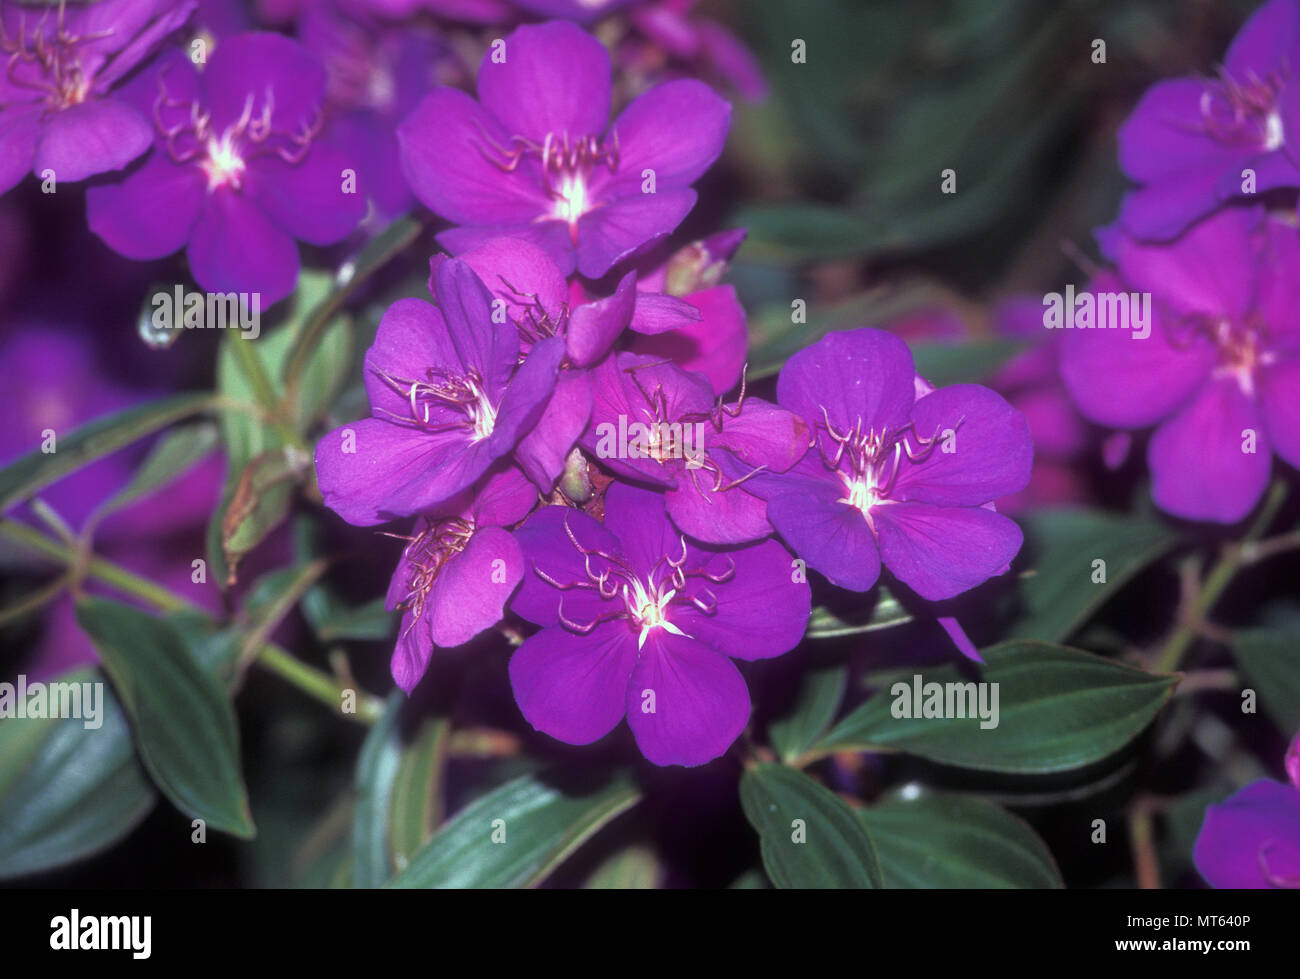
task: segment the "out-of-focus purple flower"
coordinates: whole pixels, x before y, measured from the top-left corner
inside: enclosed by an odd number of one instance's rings
[[[297,42],[272,33],[245,33],[220,42],[201,75],[183,54],[171,52],[129,84],[134,100],[153,114],[158,141],[146,160],[122,180],[90,188],[87,199],[90,228],[117,252],[137,260],[161,258],[185,246],[193,275],[203,290],[260,293],[264,305],[291,294],[300,268],[295,238],[321,246],[339,241],[354,228],[364,213],[364,195],[358,193],[346,158],[318,140],[326,76],[318,61]]]
[[[792,569],[791,555],[774,540],[727,551],[703,549],[687,542],[666,518],[663,495],[615,483],[606,494],[604,524],[568,507],[542,507],[516,533],[525,557],[525,578],[510,608],[544,629],[524,642],[512,658],[509,671],[515,697],[525,718],[537,729],[569,744],[588,744],[608,734],[625,715],[642,753],[654,764],[697,766],[721,755],[744,729],[751,705],[743,678],[728,657],[750,660],[774,657],[796,646],[804,631],[810,608],[810,589]]]
[[[1219,804],[1209,806],[1194,848],[1194,859],[1198,870],[1211,886],[1217,888],[1300,888],[1300,736],[1299,732],[1292,742],[1286,758],[1286,768],[1291,785],[1262,778],[1248,785]]]
[[[519,543],[503,528],[522,520],[537,501],[537,491],[518,469],[509,466],[489,476],[462,506],[442,508],[451,515],[418,517],[387,592],[387,608],[404,612],[391,666],[394,681],[409,694],[426,670],[434,648],[460,646],[501,620],[505,604],[525,573]]]
[[[1107,249],[1117,263],[1117,275],[1101,275],[1091,288],[1094,294],[1138,290],[1152,294],[1150,335],[1145,338],[1112,322],[1118,308],[1099,305],[1096,329],[1068,329],[1063,336],[1061,368],[1066,387],[1082,414],[1099,423],[1124,430],[1158,426],[1148,449],[1153,499],[1162,510],[1189,519],[1233,523],[1248,515],[1267,486],[1273,452],[1291,464],[1300,464],[1300,242],[1293,227],[1266,218],[1260,209],[1228,208],[1202,221],[1171,244],[1144,244],[1121,232],[1106,236]]]
[[[1218,79],[1181,78],[1160,82],[1147,92],[1120,131],[1120,164],[1127,176],[1142,186],[1126,196],[1119,221],[1133,237],[1167,241],[1227,200],[1247,194],[1300,185],[1300,153],[1293,141],[1300,137],[1300,88],[1293,73],[1300,60],[1300,4],[1295,0],[1271,0],[1253,14],[1231,44]]]
[[[733,404],[716,403],[707,378],[657,358],[626,351],[608,359],[592,372],[593,407],[591,424],[581,444],[617,475],[665,489],[667,513],[682,532],[709,544],[738,544],[756,540],[771,534],[764,501],[744,490],[744,478],[729,478],[712,455],[715,450],[727,450],[728,456],[751,471],[785,472],[807,452],[810,428],[791,412],[744,394]]]
[[[435,212],[462,226],[443,233],[438,240],[454,252],[464,252],[496,236],[520,237],[544,248],[566,276],[576,268],[585,276],[598,279],[617,263],[673,231],[696,203],[691,185],[721,153],[729,125],[730,107],[703,83],[687,79],[663,84],[640,96],[607,128],[610,108],[610,58],[597,39],[566,21],[522,26],[485,54],[478,76],[478,102],[459,90],[440,87],[426,97],[398,131],[403,167],[415,195]]]
[[[401,170],[396,128],[434,84],[443,83],[442,68],[455,62],[453,52],[435,33],[419,24],[392,26],[362,22],[346,16],[332,3],[320,3],[308,10],[299,23],[299,36],[306,47],[319,58],[327,72],[327,121],[321,137],[354,165],[362,191],[370,198],[379,217],[386,222],[409,210],[415,203]]]
[[[106,0],[93,4],[31,6],[7,0],[0,0],[0,59],[6,66],[0,74],[0,194],[13,187],[29,169],[39,175],[50,169],[58,181],[79,181],[96,174],[121,169],[148,149],[154,138],[148,115],[116,96],[118,84],[159,46],[160,41],[183,24],[196,7],[194,0]]]
[[[372,416],[336,430],[320,440],[315,453],[319,484],[326,504],[351,524],[372,525],[397,517],[430,512],[474,484],[496,460],[509,453],[537,420],[554,387],[564,348],[562,339],[550,336],[534,344],[522,366],[517,367],[520,347],[516,326],[508,317],[494,314],[490,295],[470,266],[454,258],[438,264],[435,280],[437,308],[419,299],[402,299],[387,309],[363,367]]]
[[[798,555],[838,586],[864,592],[878,580],[882,562],[899,579],[928,601],[950,598],[1006,571],[1023,541],[1017,524],[992,509],[991,502],[1021,489],[1028,483],[1034,450],[1025,417],[996,393],[980,385],[962,384],[936,390],[917,377],[910,351],[901,339],[882,330],[862,329],[828,335],[790,358],[778,379],[778,402],[815,428],[815,448],[785,474],[756,473],[744,486],[768,501],[767,518]],[[732,466],[731,474],[744,473],[745,466]]]

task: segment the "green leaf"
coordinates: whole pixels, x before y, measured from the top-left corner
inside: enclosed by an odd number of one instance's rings
[[[47,454],[39,449],[20,458],[0,471],[0,512],[33,495],[41,489],[83,466],[189,416],[208,410],[212,400],[208,393],[179,395],[136,406],[99,418],[66,434],[56,432],[54,451]]]
[[[81,670],[58,677],[60,683],[99,683],[101,693],[99,727],[87,729],[88,718],[6,720],[0,728],[0,879],[23,875],[67,864],[104,849],[126,835],[152,808],[157,798],[135,759],[130,732],[120,706],[98,671]]]
[[[524,775],[480,797],[461,811],[412,857],[409,866],[389,883],[400,888],[498,888],[531,886],[542,880],[589,837],[640,799],[641,792],[629,776],[618,772],[597,789],[568,792],[546,776]]]
[[[652,848],[643,844],[633,844],[610,856],[597,867],[583,884],[584,889],[612,889],[616,890],[653,889],[658,888],[662,873],[658,858]]]
[[[353,813],[352,841],[353,853],[353,886],[357,888],[379,888],[391,875],[392,866],[389,853],[389,820],[393,789],[401,761],[401,745],[398,722],[401,707],[407,698],[399,691],[394,691],[388,698],[382,715],[367,735],[360,754],[355,775],[356,802]]]
[[[1049,849],[1027,824],[996,804],[976,797],[942,793],[924,793],[915,798],[896,797],[856,811],[869,830],[877,851],[886,886],[893,888],[1058,888],[1064,885]]]
[[[1142,569],[1172,548],[1179,537],[1166,525],[1150,519],[1079,508],[1060,508],[1037,512],[1022,519],[1032,569],[1020,575],[1018,592],[1022,610],[1010,631],[1009,638],[1035,638],[1058,642],[1067,639],[1110,597]],[[1104,561],[1105,581],[1094,581],[1096,560]]]
[[[430,839],[442,817],[443,803],[442,787],[451,728],[447,718],[435,718],[424,722],[412,743],[404,752],[392,795],[390,835],[395,866],[399,871],[405,869],[414,853]]]
[[[976,383],[986,379],[1006,363],[1024,347],[1021,343],[1005,340],[979,340],[959,343],[934,343],[913,345],[912,350],[917,374],[938,388],[960,383]]]
[[[1256,689],[1263,706],[1278,725],[1283,734],[1289,737],[1300,729],[1300,628],[1270,627],[1239,632],[1233,636],[1232,649],[1246,681]]]
[[[847,688],[848,668],[843,664],[829,664],[805,670],[801,675],[798,692],[791,708],[781,717],[771,722],[768,728],[768,739],[784,761],[790,762],[797,758],[825,733],[835,716]]]
[[[215,449],[218,441],[218,428],[212,421],[200,421],[177,427],[163,435],[127,485],[97,509],[95,516],[97,522],[173,481]]]
[[[385,608],[386,600],[384,595],[357,606],[346,606],[323,584],[317,584],[304,597],[301,607],[305,616],[323,642],[332,642],[340,640],[358,640],[381,641],[393,635],[398,616]]]
[[[811,639],[827,639],[872,632],[899,626],[913,621],[913,617],[882,584],[877,600],[868,613],[862,614],[843,615],[821,606],[814,608],[810,615],[805,636]]]
[[[251,460],[236,480],[232,494],[219,511],[222,515],[220,530],[226,585],[234,585],[239,562],[286,519],[295,489],[311,466],[312,459],[293,446],[283,446],[258,455]]]
[[[745,816],[759,835],[763,862],[771,881],[779,888],[878,888],[884,886],[875,850],[867,830],[845,802],[801,771],[780,765],[764,763],[746,771],[740,782],[740,797]]]
[[[979,679],[986,684],[986,707],[992,721],[994,690],[997,694],[996,727],[982,728],[978,705],[970,701],[977,687],[952,665],[920,674],[922,684],[954,684],[953,711],[967,716],[931,717],[893,716],[893,707],[914,714],[913,684],[904,681],[878,693],[842,720],[814,749],[820,752],[847,750],[899,750],[950,765],[987,771],[1038,774],[1070,770],[1095,762],[1119,750],[1147,726],[1171,694],[1177,678],[1152,674],[1077,650],[1041,642],[1020,640],[1004,643],[981,652],[987,662]]]
[[[143,763],[158,787],[184,813],[243,839],[255,834],[240,766],[236,719],[228,696],[220,682],[197,665],[175,625],[121,603],[99,598],[83,598],[77,606],[77,621],[92,639],[133,724],[136,745]]]

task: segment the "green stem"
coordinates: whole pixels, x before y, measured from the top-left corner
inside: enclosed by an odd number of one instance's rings
[[[326,673],[304,663],[276,644],[264,643],[258,652],[256,661],[265,668],[337,712],[345,689]],[[84,566],[87,575],[128,595],[138,598],[162,612],[192,611],[211,619],[205,609],[126,569],[102,558],[93,558]],[[25,525],[9,520],[0,520],[0,537],[70,567],[74,567],[79,555],[75,550]],[[373,724],[382,712],[382,701],[357,691],[357,713],[345,715],[365,724]]]
[[[1246,535],[1239,544],[1225,547],[1218,560],[1206,578],[1192,606],[1181,615],[1182,623],[1165,644],[1156,661],[1156,671],[1168,673],[1178,669],[1183,657],[1198,635],[1203,621],[1241,568],[1246,564],[1253,545],[1260,539],[1279,511],[1286,497],[1287,489],[1285,482],[1279,479],[1272,484],[1264,503]]]
[[[250,342],[239,338],[231,338],[229,342],[258,403],[266,413],[269,421],[282,440],[287,444],[306,448],[301,436],[283,417],[282,403],[276,394],[260,358]]]

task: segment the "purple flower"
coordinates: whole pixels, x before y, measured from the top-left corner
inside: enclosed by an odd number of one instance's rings
[[[326,504],[351,524],[372,525],[397,517],[429,512],[474,484],[495,461],[507,455],[537,420],[554,387],[564,344],[559,338],[549,337],[535,344],[520,367],[517,326],[506,317],[493,315],[490,296],[474,271],[461,260],[445,260],[436,267],[435,292],[438,309],[420,299],[402,299],[388,308],[363,364],[372,417],[341,427],[322,438],[316,449],[317,477]]]
[[[784,472],[807,452],[810,428],[792,413],[742,393],[737,403],[716,403],[708,378],[657,358],[626,351],[608,359],[592,372],[594,399],[591,424],[581,444],[619,476],[665,489],[667,514],[682,532],[710,544],[737,544],[756,540],[771,534],[764,501],[744,490],[745,477],[729,478],[712,454],[726,449],[728,461],[736,460],[752,471]]]
[[[419,516],[414,526],[388,590],[387,609],[404,611],[399,636],[390,667],[396,684],[409,694],[424,673],[435,647],[458,647],[501,620],[504,605],[523,577],[524,565],[519,543],[503,528],[522,519],[537,501],[537,491],[518,469],[511,467],[495,472],[463,505],[443,508],[449,516]]]
[[[979,385],[963,384],[935,390],[917,376],[910,351],[901,339],[882,330],[862,329],[828,335],[790,358],[778,379],[778,402],[815,428],[815,447],[785,474],[755,474],[745,489],[768,500],[767,518],[798,555],[839,587],[864,592],[876,582],[883,562],[894,575],[927,600],[946,600],[1004,572],[1023,542],[1018,525],[992,509],[991,501],[1024,488],[1030,476],[1033,446],[1025,418],[996,393]],[[733,476],[748,467],[732,465]]]
[[[300,266],[295,238],[317,245],[338,242],[355,227],[364,212],[364,198],[348,180],[349,163],[336,150],[318,141],[326,77],[319,63],[300,44],[275,33],[245,33],[220,42],[201,75],[183,54],[172,51],[131,83],[133,98],[152,115],[159,134],[155,148],[139,167],[119,181],[90,188],[87,195],[89,226],[115,251],[136,260],[158,259],[185,246],[192,274],[204,290],[260,293],[265,306],[292,293]]]
[[[604,524],[568,507],[546,507],[536,512],[516,533],[525,558],[524,580],[510,608],[544,629],[525,641],[512,658],[509,671],[515,697],[525,718],[537,729],[569,744],[588,744],[608,734],[625,715],[642,753],[655,764],[697,766],[721,755],[745,727],[751,710],[745,682],[729,657],[751,660],[773,657],[794,648],[804,632],[810,608],[810,589],[792,569],[791,555],[774,540],[729,551],[700,548],[680,536],[667,519],[661,494],[613,483],[606,496]]]
[[[119,82],[192,14],[196,0],[109,0],[89,5],[48,5],[37,7],[0,0],[0,59],[6,67],[0,74],[0,194],[14,186],[29,169],[39,175],[49,169],[59,181],[75,181],[124,167],[150,147],[153,136],[149,117],[112,93]]]
[[[1072,329],[1063,334],[1061,373],[1070,395],[1085,417],[1121,430],[1158,426],[1148,449],[1153,499],[1162,510],[1189,519],[1233,523],[1250,513],[1268,482],[1273,451],[1292,464],[1300,463],[1300,246],[1294,228],[1265,218],[1261,210],[1232,208],[1211,216],[1168,245],[1142,243],[1120,232],[1105,239],[1118,265],[1117,276],[1104,275],[1090,287],[1093,294],[1140,290],[1152,294],[1150,336],[1115,327],[1109,307],[1098,303],[1097,329]]]
[[[1120,131],[1120,164],[1126,175],[1143,186],[1126,196],[1119,221],[1130,234],[1142,239],[1168,240],[1224,202],[1245,194],[1300,186],[1300,151],[1292,142],[1300,136],[1300,91],[1291,72],[1300,64],[1300,4],[1294,0],[1272,0],[1254,13],[1232,42],[1218,79],[1180,78],[1161,82],[1148,91]],[[1248,183],[1247,169],[1255,178]]]
[[[598,40],[567,21],[520,27],[485,54],[478,77],[479,103],[455,88],[435,88],[398,130],[404,170],[415,195],[436,213],[464,227],[442,233],[438,240],[457,254],[500,235],[524,238],[544,248],[566,276],[576,268],[585,276],[599,278],[620,261],[673,231],[693,206],[697,196],[690,186],[721,153],[729,125],[730,107],[700,81],[683,80],[661,85],[640,96],[606,129],[610,107],[610,60]]]
[[[1300,734],[1296,735],[1288,751],[1286,764],[1290,785],[1266,779],[1256,780],[1217,805],[1209,806],[1194,848],[1194,861],[1202,876],[1214,888],[1300,888]]]

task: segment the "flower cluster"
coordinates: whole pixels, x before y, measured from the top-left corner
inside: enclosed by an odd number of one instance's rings
[[[1068,391],[1082,414],[1101,425],[1127,430],[1155,428],[1147,452],[1155,504],[1176,517],[1230,524],[1243,519],[1257,505],[1269,480],[1273,456],[1300,466],[1300,274],[1300,249],[1293,207],[1300,184],[1300,81],[1293,76],[1300,59],[1300,2],[1271,0],[1251,17],[1230,47],[1217,79],[1184,78],[1159,83],[1146,94],[1120,132],[1120,166],[1141,186],[1126,197],[1117,222],[1099,234],[1102,250],[1115,267],[1098,275],[1090,287],[1095,294],[1149,294],[1152,312],[1149,336],[1122,329],[1120,306],[1099,306],[1093,328],[1068,331],[1062,343],[1061,370]]]
[[[746,321],[733,289],[719,281],[744,232],[725,232],[672,251],[662,244],[696,202],[692,184],[721,153],[730,118],[728,104],[697,80],[670,80],[640,94],[610,122],[610,56],[595,38],[567,20],[520,27],[486,52],[477,76],[478,100],[450,85],[432,90],[398,128],[402,168],[417,198],[456,225],[438,236],[451,255],[434,255],[428,287],[435,304],[407,298],[388,307],[364,363],[371,415],[322,437],[315,456],[325,504],[357,526],[414,519],[387,601],[403,614],[392,673],[405,691],[418,683],[435,648],[460,645],[512,615],[540,627],[514,653],[508,674],[521,712],[534,727],[564,742],[584,745],[605,736],[624,716],[643,754],[655,764],[699,765],[723,754],[746,726],[751,709],[745,681],[733,661],[776,657],[799,644],[810,612],[809,566],[844,588],[866,591],[886,568],[924,599],[947,599],[1005,571],[1022,543],[1019,530],[993,503],[1027,485],[1033,452],[1025,419],[993,391],[970,384],[936,390],[918,376],[904,342],[872,328],[830,335],[794,357],[780,375],[777,404],[757,398],[745,382]]]

